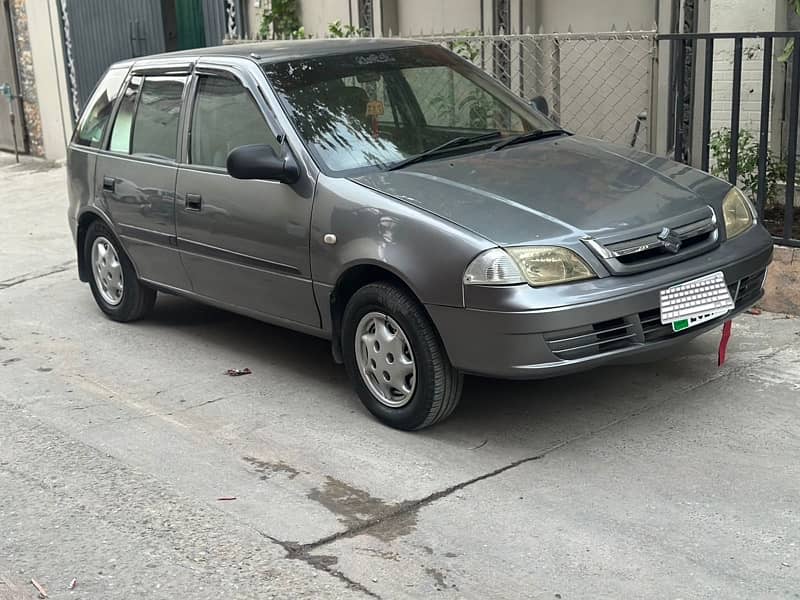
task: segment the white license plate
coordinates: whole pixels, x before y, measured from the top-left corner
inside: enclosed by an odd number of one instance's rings
[[[725,315],[734,308],[734,303],[722,272],[720,271],[671,287],[660,292],[660,314],[662,324],[672,325],[673,331],[678,332]]]

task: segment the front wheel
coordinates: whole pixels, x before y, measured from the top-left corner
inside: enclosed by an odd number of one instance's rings
[[[342,344],[345,366],[362,402],[371,413],[384,423],[397,429],[416,430],[430,426],[444,419],[452,413],[460,398],[463,378],[461,373],[451,365],[433,324],[419,303],[399,286],[382,282],[367,285],[356,292],[349,301],[344,312],[342,328]]]

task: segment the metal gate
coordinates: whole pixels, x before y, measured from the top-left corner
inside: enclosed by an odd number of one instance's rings
[[[8,89],[13,98],[9,100],[6,96],[0,95],[0,149],[14,151],[14,139],[16,134],[17,146],[20,152],[27,152],[27,141],[23,127],[23,118],[21,98],[19,96],[19,85],[12,22],[8,0],[3,0],[0,9],[0,86],[8,84]],[[10,110],[13,111],[15,124],[12,130],[10,118]]]
[[[798,163],[800,144],[800,31],[770,32],[724,32],[658,35],[662,56],[670,60],[676,74],[666,107],[673,132],[675,159],[728,178],[729,182],[740,186],[754,200],[760,220],[772,234],[776,244],[800,247],[800,205],[796,206],[800,193],[800,169]],[[682,72],[693,67],[686,59],[688,47],[700,44],[705,53],[704,65],[700,65],[695,90],[703,103],[698,120],[691,114],[694,104],[685,102],[687,78]],[[712,99],[715,89],[715,78],[730,90],[727,111],[723,102],[713,109]],[[751,100],[747,110],[743,110],[743,90],[760,90],[760,111]],[[782,49],[790,39],[796,49],[784,64],[778,59],[775,50]],[[788,83],[785,91],[772,85],[776,74],[784,72]],[[694,134],[700,138],[700,157],[692,156],[692,147],[687,144]],[[728,116],[729,122],[712,133],[712,121],[721,115]],[[730,52],[731,60],[719,59],[718,50]],[[772,100],[786,93],[784,107]],[[698,125],[701,131],[691,131]],[[773,108],[780,114],[773,115]]]
[[[111,63],[124,59],[165,51],[165,41],[160,0],[61,0],[60,5],[67,66],[70,77],[71,97],[74,116],[78,114],[91,93],[98,79]]]
[[[78,114],[91,93],[97,81],[110,64],[116,61],[198,45],[219,45],[226,35],[235,35],[243,29],[245,0],[60,0],[60,7],[65,47],[65,55],[69,73],[73,114]],[[176,39],[182,33],[186,40]]]

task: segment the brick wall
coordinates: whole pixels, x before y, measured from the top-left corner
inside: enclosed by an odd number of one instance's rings
[[[776,19],[776,11],[785,9],[785,0],[710,0],[710,32],[749,31],[766,31],[775,29]],[[759,40],[744,40],[743,50],[740,123],[742,128],[757,133],[760,128],[760,112],[762,77],[763,42]],[[711,127],[712,131],[730,125],[733,73],[733,42],[724,40],[715,40],[712,88],[712,104]]]

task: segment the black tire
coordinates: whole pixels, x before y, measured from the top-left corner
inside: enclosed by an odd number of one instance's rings
[[[460,400],[463,378],[462,374],[451,365],[435,327],[421,305],[401,287],[387,282],[367,284],[351,297],[345,309],[342,322],[342,344],[344,362],[348,374],[364,406],[376,417],[388,426],[403,430],[417,430],[425,428],[443,420],[451,414]],[[416,368],[416,382],[413,394],[407,404],[397,408],[388,406],[380,401],[367,386],[360,372],[356,355],[357,349],[356,333],[360,320],[370,312],[380,312],[392,318],[402,329],[411,347]]]
[[[157,291],[141,283],[138,278],[131,262],[125,253],[119,241],[109,228],[101,221],[94,221],[89,227],[86,234],[83,251],[85,264],[87,268],[90,287],[95,300],[101,310],[114,321],[127,322],[134,321],[143,317],[151,311],[155,303]],[[112,304],[107,301],[103,297],[98,289],[95,277],[95,267],[92,261],[92,249],[94,242],[98,237],[104,237],[112,244],[118,256],[122,271],[123,281],[123,287],[121,299],[118,304]]]

